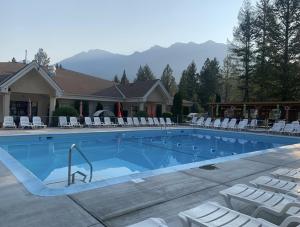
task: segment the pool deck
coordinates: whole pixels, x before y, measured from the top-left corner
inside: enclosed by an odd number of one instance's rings
[[[169,226],[181,226],[177,214],[181,211],[194,207],[208,200],[215,201],[225,205],[219,191],[237,183],[246,183],[259,176],[268,174],[280,166],[291,167],[300,167],[300,145],[294,145],[291,149],[281,148],[277,151],[217,164],[217,169],[211,170],[196,168],[146,178],[141,183],[128,182],[114,185],[70,195],[50,197],[41,197],[30,194],[6,167],[0,162],[0,226],[10,227],[29,226],[33,227],[48,226],[68,226],[77,227],[124,226],[141,221],[149,217],[159,217],[165,219]],[[47,129],[45,130],[6,130],[0,130],[0,135],[19,134],[36,133],[73,132],[78,132],[83,130],[96,131],[96,129],[75,129],[67,130]],[[252,212],[253,208],[237,203],[238,209],[246,213]],[[271,220],[279,223],[282,220],[269,217]]]

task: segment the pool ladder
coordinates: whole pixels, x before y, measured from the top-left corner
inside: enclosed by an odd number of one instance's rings
[[[78,152],[87,163],[89,165],[90,171],[89,178],[89,182],[91,182],[93,174],[93,167],[91,163],[84,154],[79,148],[76,144],[72,144],[72,145],[69,150],[68,157],[68,186],[75,183],[75,175],[78,174],[82,176],[84,176],[83,177],[82,181],[86,183],[85,181],[87,176],[86,174],[80,171],[77,171],[73,173],[72,172],[71,168],[72,164],[72,151],[76,149]]]

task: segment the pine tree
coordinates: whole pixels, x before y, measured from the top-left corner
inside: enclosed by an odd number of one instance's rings
[[[175,78],[173,76],[173,71],[169,65],[168,63],[167,65],[163,71],[161,78],[161,81],[164,86],[171,96],[174,96],[177,90],[177,86],[175,80]]]
[[[194,96],[197,95],[197,76],[198,78],[197,72],[197,68],[195,62],[193,61],[187,68],[187,69],[183,71],[181,79],[179,85],[179,90],[183,98],[183,99],[192,100],[196,99],[198,98]]]
[[[113,82],[114,81],[116,83],[120,83],[120,81],[117,74],[116,76],[115,74]]]
[[[127,78],[126,72],[127,71],[123,70],[123,74],[121,80],[120,84],[121,83],[123,85],[125,85],[129,83],[129,80]]]
[[[50,59],[45,51],[41,48],[40,48],[34,58],[37,63],[42,66],[48,66],[50,62]]]
[[[204,108],[207,108],[209,102],[213,102],[216,97],[220,93],[219,88],[220,77],[221,77],[220,73],[220,69],[218,61],[217,61],[215,57],[212,61],[208,58],[205,62],[202,68],[199,76],[200,84],[199,95],[201,102],[201,103]]]
[[[259,0],[256,5],[255,15],[254,30],[254,35],[256,47],[255,54],[254,82],[253,92],[259,101],[263,101],[267,99],[273,99],[274,95],[274,82],[276,79],[276,73],[275,68],[277,51],[275,37],[277,36],[278,30],[274,9],[271,0]]]
[[[140,66],[136,75],[137,76],[135,80],[135,82],[137,81],[141,81],[154,80],[155,78],[155,77],[150,68],[147,64],[144,67]]]
[[[182,122],[183,106],[182,102],[183,102],[181,93],[179,92],[174,95],[172,110],[173,116],[177,118],[177,123],[181,123]]]
[[[296,97],[299,87],[299,79],[297,76],[299,70],[300,42],[300,0],[275,0],[274,6],[279,28],[279,33],[277,37],[275,37],[277,45],[278,50],[278,60],[280,68],[279,70],[279,74],[280,94],[281,98],[283,101],[296,99]]]
[[[242,84],[240,88],[243,92],[243,101],[249,101],[250,97],[250,87],[253,80],[252,76],[253,72],[253,64],[254,52],[253,54],[254,48],[254,17],[252,7],[249,1],[250,0],[246,0],[243,6],[240,11],[238,16],[239,24],[234,30],[234,40],[232,44],[231,50],[234,55],[239,58],[242,63],[240,79]]]

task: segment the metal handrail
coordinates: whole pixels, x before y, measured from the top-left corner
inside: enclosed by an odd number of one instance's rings
[[[72,175],[71,171],[72,161],[72,153],[73,149],[76,149],[85,161],[86,161],[90,168],[90,173],[89,182],[91,182],[92,178],[93,171],[93,167],[91,163],[83,153],[77,146],[76,144],[72,144],[72,145],[69,150],[68,159],[68,186],[72,185],[71,184],[71,179]]]

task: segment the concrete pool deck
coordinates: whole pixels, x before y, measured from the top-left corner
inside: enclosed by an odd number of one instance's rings
[[[113,226],[124,226],[141,221],[149,217],[160,217],[166,220],[169,226],[181,226],[177,214],[181,211],[194,207],[208,200],[220,202],[225,205],[219,191],[237,183],[246,183],[259,176],[267,174],[279,167],[300,167],[300,146],[295,146],[291,149],[281,148],[278,151],[216,164],[217,169],[211,170],[196,168],[146,178],[141,183],[128,182],[114,185],[70,195],[50,197],[41,197],[30,194],[24,187],[4,165],[0,162],[0,226],[14,227],[25,226],[84,226],[88,227]],[[49,133],[75,132],[83,132],[84,129],[59,130],[55,129],[41,130],[1,130],[0,135],[18,134],[24,134],[28,131]],[[240,204],[236,204],[240,210],[249,213],[253,208]],[[97,131],[97,129],[86,129],[89,131]]]

